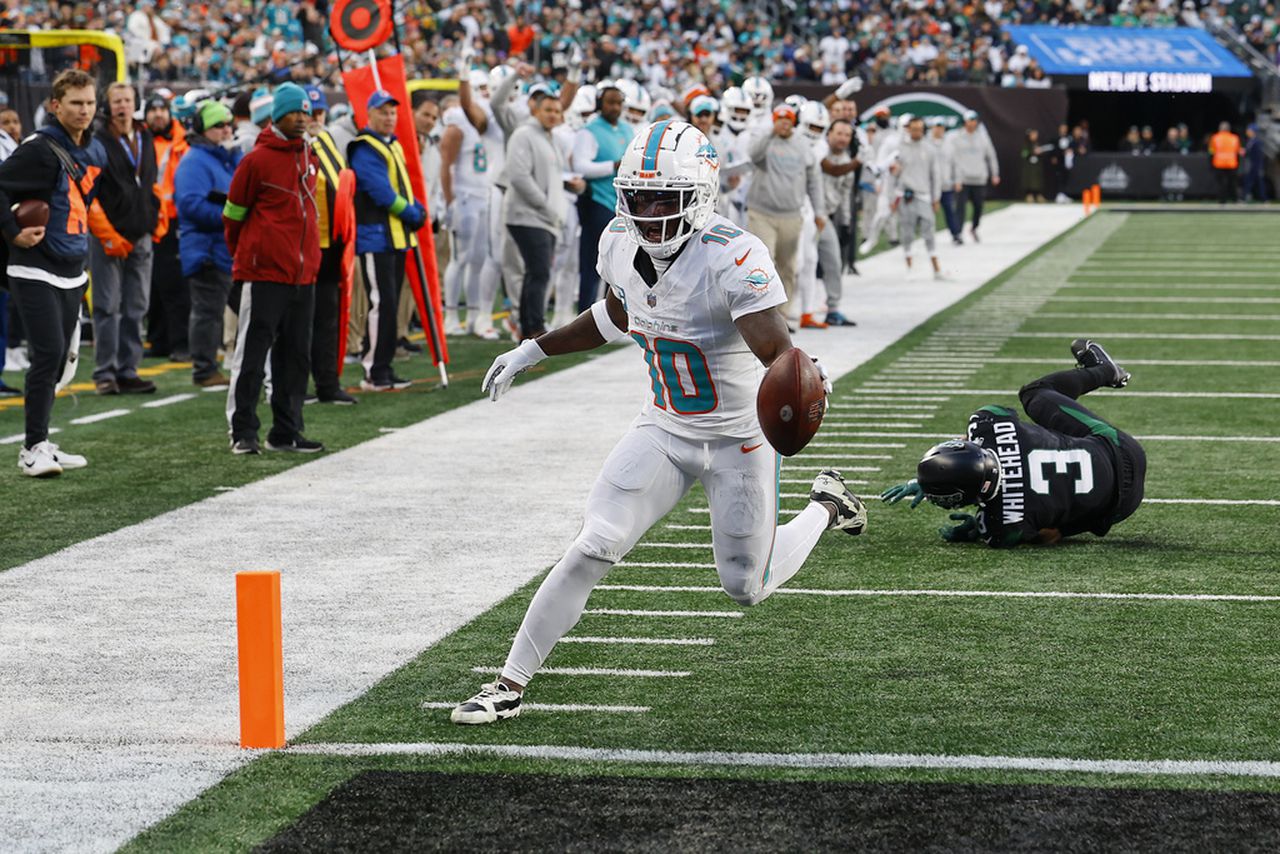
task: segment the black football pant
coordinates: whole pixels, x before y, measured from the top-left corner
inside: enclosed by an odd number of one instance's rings
[[[12,296],[26,330],[31,365],[25,377],[25,447],[29,449],[48,438],[48,428],[57,383],[63,371],[72,334],[79,317],[79,308],[85,289],[84,285],[69,289],[59,288],[44,282],[11,277],[9,283]]]
[[[1019,397],[1026,412],[1040,426],[1073,437],[1102,437],[1111,449],[1116,461],[1117,498],[1110,522],[1114,524],[1130,516],[1141,503],[1144,492],[1146,461],[1145,453],[1139,442],[1131,435],[1114,427],[1078,402],[1078,398],[1106,384],[1113,374],[1106,365],[1088,368],[1076,368],[1049,374],[1022,387]]]
[[[156,356],[189,352],[189,319],[192,309],[192,299],[187,278],[183,276],[178,243],[178,224],[175,220],[161,242],[154,245],[151,278],[151,296],[148,314],[148,337],[152,346],[149,355]]]
[[[340,301],[340,279],[343,248],[340,243],[321,250],[321,261],[315,286],[315,304],[311,354],[311,369],[317,395],[322,398],[331,397],[340,387],[338,364],[338,348]]]
[[[606,207],[593,200],[589,189],[580,199],[578,205],[581,233],[579,247],[579,291],[577,308],[579,312],[587,310],[599,298],[600,286],[600,278],[597,269],[599,239],[615,216],[613,207]]]
[[[228,407],[232,440],[257,439],[260,424],[256,411],[264,380],[267,354],[271,354],[273,427],[266,438],[273,443],[287,443],[301,435],[303,430],[302,410],[309,373],[315,290],[311,285],[292,285],[269,282],[245,282],[242,289],[236,350]]]
[[[957,213],[958,224],[962,228],[964,223],[966,203],[972,204],[973,210],[971,227],[974,231],[978,229],[984,208],[986,185],[963,184],[960,192],[956,194],[954,201]]]
[[[555,234],[542,228],[508,224],[507,228],[524,262],[524,274],[520,299],[519,318],[522,338],[534,338],[546,332],[545,319],[546,296],[555,247]]]
[[[363,361],[367,380],[376,383],[389,383],[393,374],[392,363],[397,347],[397,316],[400,288],[405,275],[407,251],[363,253],[358,256],[361,265],[366,292],[369,297],[368,326],[368,350]]]

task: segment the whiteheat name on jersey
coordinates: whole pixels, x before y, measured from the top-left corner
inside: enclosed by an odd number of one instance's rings
[[[773,308],[787,302],[784,290],[769,253],[761,241],[720,215],[714,215],[705,227],[691,236],[666,271],[656,278],[647,257],[628,236],[622,219],[615,219],[601,236],[597,270],[628,312],[630,337],[643,349],[649,382],[640,422],[656,424],[677,435],[698,439],[725,437],[753,438],[759,434],[755,399],[764,370],[733,322],[744,315]]]

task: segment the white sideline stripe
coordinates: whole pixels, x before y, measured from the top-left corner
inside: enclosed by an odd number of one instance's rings
[[[866,443],[812,442],[806,447],[813,448],[853,448],[876,449],[898,449],[907,447],[904,443]],[[878,435],[891,436],[904,434],[885,433]],[[858,435],[872,435],[870,434],[859,434],[849,433],[850,437]],[[827,434],[828,435],[839,436],[843,434]]]
[[[621,706],[578,704],[557,704],[521,703],[522,710],[550,712],[584,712],[617,713],[621,714],[632,713],[642,714],[650,711],[652,707],[642,706]],[[420,708],[425,710],[452,709],[458,704],[454,702],[444,702],[428,701],[421,703]]]
[[[180,393],[141,404],[142,408],[158,408],[196,398],[197,395],[193,393]]]
[[[1236,506],[1280,506],[1280,500],[1268,499],[1156,499],[1144,497],[1142,504],[1170,504]]]
[[[1149,776],[1227,776],[1269,778],[1280,777],[1280,762],[1257,760],[1186,760],[1164,759],[1136,760],[1014,756],[887,753],[778,753],[711,751],[692,752],[541,745],[491,745],[425,742],[421,743],[329,743],[293,745],[284,749],[281,753],[356,757],[391,755],[447,756],[472,754],[533,760],[703,766],[763,767],[790,768],[972,770],[1144,775]],[[530,711],[539,708],[536,704],[525,704]]]
[[[663,528],[674,530],[691,530],[708,531],[712,530],[712,526],[708,525],[696,525],[686,524],[666,523]]]
[[[10,444],[25,441],[25,433],[18,433],[6,437],[0,438],[0,445]],[[61,428],[53,427],[49,427],[47,433],[51,435],[62,432]]]
[[[1196,314],[1174,313],[1128,313],[1124,312],[1104,313],[1084,311],[1080,312],[1040,312],[1035,315],[1035,319],[1045,318],[1058,319],[1126,319],[1189,321],[1194,320],[1215,321],[1242,321],[1271,322],[1280,321],[1280,315],[1257,315],[1245,313],[1233,314]]]
[[[829,424],[834,426],[853,425],[859,425],[868,427],[891,428],[901,428],[905,429],[922,427],[924,423],[916,422],[885,422],[865,421],[861,419],[849,419],[832,418],[828,419],[824,419],[824,424]],[[826,435],[844,435],[839,433],[827,433]]]
[[[1159,332],[1153,333],[1131,332],[1073,333],[1051,332],[1014,332],[1009,337],[1018,338],[1052,338],[1057,339],[1066,337],[1081,338],[1090,338],[1099,340],[1118,339],[1198,340],[1229,341],[1280,341],[1280,335],[1236,334],[1201,333],[1177,333]]]
[[[1141,441],[1184,441],[1207,442],[1256,442],[1267,443],[1280,442],[1280,436],[1216,436],[1194,435],[1142,435],[1134,437]],[[895,436],[908,438],[935,439],[943,440],[956,437],[954,433],[902,432],[889,433],[885,432],[867,431],[845,434],[850,436],[873,437],[890,437]]]
[[[775,590],[775,595],[789,595],[835,597],[921,597],[968,598],[1064,599],[1207,602],[1232,602],[1265,603],[1280,602],[1280,596],[1269,595],[1217,594],[1108,593],[1103,591],[1095,593],[1064,591],[998,591],[927,589],[812,589],[783,587]],[[594,589],[642,592],[723,592],[719,587],[693,586],[599,585]]]
[[[211,387],[205,387],[201,389],[201,393],[227,393],[228,388],[225,386],[213,386]]]
[[[615,564],[615,567],[626,568],[665,568],[698,569],[715,569],[715,563],[697,562],[667,562],[621,561]]]
[[[598,608],[594,609],[586,609],[583,613],[608,616],[663,617],[700,617],[736,619],[743,617],[745,612],[737,611],[709,611],[687,610],[636,610]]]
[[[1071,289],[1136,289],[1169,290],[1259,290],[1267,291],[1280,290],[1280,285],[1257,284],[1253,283],[1224,285],[1220,283],[1207,283],[1203,284],[1187,283],[1162,283],[1140,282],[1116,283],[1068,283],[1061,287]]]
[[[710,646],[715,644],[714,638],[651,638],[629,637],[575,636],[562,637],[559,643],[576,643],[618,645],[662,645],[685,646]]]
[[[115,409],[103,412],[85,416],[78,418],[72,419],[68,422],[73,425],[85,425],[102,421],[130,414],[132,410],[128,409]]]
[[[905,401],[910,402],[915,401],[934,404],[950,401],[950,395],[932,395],[912,393],[913,396],[904,398],[895,396],[884,391],[873,393],[860,394],[855,392],[838,396],[838,400],[856,401],[851,404],[831,403],[829,407],[833,409],[848,408],[860,408],[861,402],[870,401],[882,402],[899,401]]]
[[[1280,393],[1240,392],[1183,392],[1161,391],[1135,391],[1123,389],[1121,390],[1107,390],[1106,396],[1173,398],[1219,398],[1242,399],[1280,399]],[[1014,389],[967,389],[957,388],[951,390],[957,395],[999,395],[1016,396],[1018,392]],[[911,390],[903,390],[902,394],[909,394]]]
[[[833,462],[837,462],[845,460],[891,460],[895,458],[892,455],[882,454],[845,454],[834,456],[823,454],[823,459]],[[788,469],[805,468],[805,466],[789,465],[783,467]],[[811,443],[807,447],[811,448],[819,443]]]
[[[684,678],[692,675],[692,671],[681,671],[572,667],[543,667],[538,670],[538,676],[558,675],[567,676],[600,676],[634,678]],[[472,672],[484,674],[498,673],[502,667],[492,667],[476,666],[471,668]]]
[[[690,549],[707,549],[711,548],[711,543],[684,543],[662,542],[643,542],[637,543],[636,548],[644,547],[661,548]]]
[[[1131,359],[1127,358],[1123,360],[1125,365],[1194,367],[1280,367],[1280,361],[1246,360],[1189,360],[1167,359]],[[1008,364],[1062,364],[1062,359],[1044,358],[999,357],[986,359],[987,363]]]

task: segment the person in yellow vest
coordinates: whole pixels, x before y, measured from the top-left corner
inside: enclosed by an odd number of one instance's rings
[[[399,102],[386,90],[377,90],[369,96],[367,104],[368,123],[348,148],[348,158],[356,177],[356,250],[369,298],[367,351],[363,360],[366,375],[360,387],[371,392],[407,388],[410,382],[395,375],[391,367],[397,344],[396,314],[400,285],[405,276],[406,254],[418,245],[416,232],[426,222],[425,208],[414,199],[403,149],[394,134],[398,116]]]
[[[332,136],[324,127],[328,107],[326,98],[320,87],[307,87],[307,95],[312,107],[308,127],[311,147],[318,161],[317,194],[321,264],[317,275],[311,356],[311,370],[315,385],[315,397],[307,396],[306,403],[314,402],[353,405],[359,401],[341,387],[337,363],[338,355],[341,268],[344,252],[343,239],[336,233],[335,208],[340,173],[347,168],[346,160]]]
[[[1239,137],[1231,131],[1229,122],[1220,122],[1218,131],[1210,139],[1209,150],[1216,179],[1218,184],[1220,205],[1237,201],[1237,174],[1241,145]]]

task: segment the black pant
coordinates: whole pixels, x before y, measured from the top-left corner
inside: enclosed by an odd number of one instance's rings
[[[320,266],[315,287],[315,302],[311,354],[311,370],[317,394],[322,397],[329,397],[339,390],[338,346],[340,302],[340,280],[342,252],[343,248],[339,243],[322,250]]]
[[[406,251],[362,253],[360,259],[366,292],[369,296],[368,329],[369,356],[365,360],[367,379],[373,383],[388,382],[392,375],[392,364],[397,344],[397,317],[400,287],[405,275]]]
[[[1220,203],[1236,202],[1238,198],[1236,186],[1237,172],[1235,168],[1227,169],[1214,168],[1215,175],[1218,185],[1218,198]]]
[[[522,338],[531,338],[545,333],[545,313],[546,297],[555,245],[555,235],[543,228],[515,225],[509,225],[508,229],[524,261],[524,274],[520,302],[519,318]]]
[[[233,374],[231,391],[234,407],[230,420],[233,441],[257,438],[260,425],[256,410],[264,379],[267,353],[271,352],[273,425],[267,441],[286,443],[301,435],[303,430],[302,408],[307,386],[314,307],[314,288],[310,285],[292,285],[269,282],[245,282],[243,286],[235,370]]]
[[[580,284],[577,308],[579,312],[585,311],[598,299],[600,278],[596,270],[599,239],[615,215],[614,209],[605,207],[592,200],[589,191],[579,200],[579,213],[581,228],[579,251],[579,268]]]
[[[963,226],[966,202],[973,205],[973,211],[971,227],[975,232],[979,226],[985,200],[986,185],[963,184],[961,192],[957,196],[955,201],[957,206],[958,220],[961,227]]]
[[[1103,436],[1114,457],[1116,466],[1116,490],[1115,505],[1107,522],[1107,526],[1117,523],[1131,515],[1141,503],[1144,492],[1146,462],[1145,451],[1133,436],[1116,428],[1078,402],[1078,398],[1102,386],[1110,377],[1110,369],[1101,366],[1085,369],[1074,369],[1053,373],[1025,385],[1018,394],[1027,414],[1039,425],[1063,434],[1076,437]],[[1085,417],[1072,416],[1073,411]],[[1113,430],[1115,438],[1110,439]]]
[[[31,365],[25,378],[25,447],[29,449],[48,438],[49,421],[54,400],[56,384],[62,373],[68,352],[70,339],[79,317],[79,308],[86,286],[69,289],[58,288],[43,282],[11,277],[9,281],[11,294],[21,316],[26,331]]]
[[[189,351],[189,319],[192,309],[192,297],[188,289],[188,279],[183,276],[179,255],[178,228],[175,220],[162,241],[153,247],[153,255],[150,303],[148,311],[148,338],[151,343],[150,355],[165,355]]]
[[[223,339],[224,312],[227,306],[232,285],[231,272],[223,271],[212,264],[206,264],[198,273],[188,278],[188,286],[191,299],[188,339],[193,367],[193,379],[198,382],[213,376],[218,372],[217,351]]]

